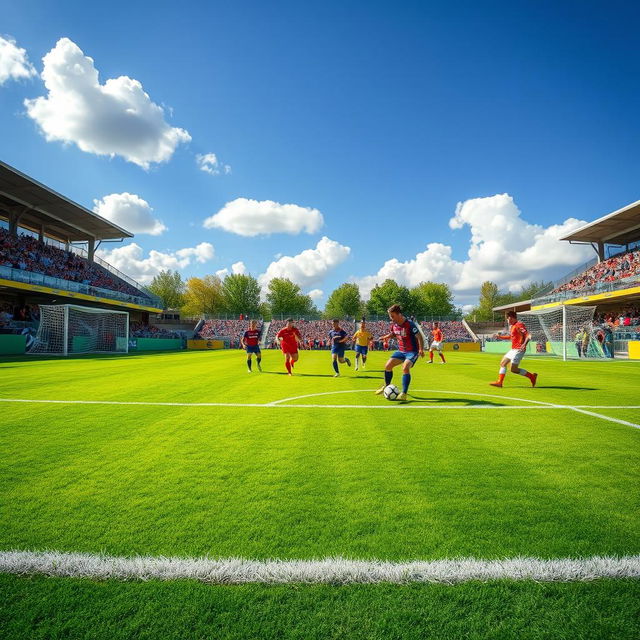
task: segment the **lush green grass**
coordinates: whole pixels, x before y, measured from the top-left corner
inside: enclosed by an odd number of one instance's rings
[[[0,628],[3,638],[32,640],[57,638],[80,639],[91,638],[169,640],[247,640],[258,638],[314,640],[335,639],[362,640],[422,638],[450,639],[553,640],[636,640],[640,635],[640,582],[604,580],[592,583],[548,584],[501,582],[490,584],[435,585],[309,586],[211,586],[188,581],[136,583],[96,582],[78,579],[0,576]]]
[[[0,548],[152,554],[308,558],[336,555],[397,560],[471,556],[489,558],[525,555],[552,557],[640,553],[638,458],[640,430],[564,409],[370,409],[16,404],[0,403],[0,515]],[[638,590],[636,583],[603,581],[588,585],[493,584],[452,587],[217,587],[189,584],[94,584],[89,581],[3,577],[0,588],[14,621],[11,634],[27,637],[80,637],[93,619],[106,636],[112,616],[131,616],[112,638],[156,628],[156,637],[204,637],[206,628],[214,637],[281,637],[287,628],[291,637],[406,637],[420,623],[440,637],[464,637],[462,611],[468,609],[470,634],[503,629],[520,637],[542,637],[566,615],[566,637],[633,637],[632,604]],[[289,401],[293,404],[390,405],[370,392],[380,384],[383,354],[373,354],[368,371],[333,379],[328,354],[303,352],[294,378],[284,375],[279,353],[266,352],[263,373],[247,374],[239,352],[195,352],[70,359],[0,359],[0,398],[131,401],[265,403],[309,394],[355,391]],[[511,375],[502,391],[486,385],[495,378],[498,357],[481,354],[450,354],[447,366],[419,364],[413,372],[413,406],[526,405],[525,400],[571,405],[639,405],[640,367],[633,363],[568,362],[529,358],[522,364],[540,373],[539,386],[533,390],[526,379]],[[596,409],[598,413],[640,424],[640,409]],[[177,609],[180,605],[192,614],[171,616],[176,625],[158,620],[158,611]],[[97,607],[102,598],[115,601],[114,607]],[[586,603],[602,603],[599,614]],[[530,607],[542,607],[537,618]]]

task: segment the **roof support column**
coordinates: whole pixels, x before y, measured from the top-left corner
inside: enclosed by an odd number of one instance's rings
[[[95,251],[96,247],[96,243],[95,238],[92,238],[88,240],[88,258],[89,262],[93,262],[94,260]]]
[[[38,239],[40,243],[44,243],[45,228],[44,224],[40,224],[39,226],[38,235]]]
[[[600,262],[604,261],[605,257],[605,246],[603,242],[599,241],[597,245],[597,248],[598,258]]]

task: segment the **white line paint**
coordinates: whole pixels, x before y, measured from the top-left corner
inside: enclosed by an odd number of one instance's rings
[[[371,390],[358,389],[323,392],[286,398],[267,403],[194,403],[133,401],[55,400],[0,398],[0,402],[59,404],[87,405],[144,406],[209,407],[234,407],[321,409],[410,410],[430,410],[434,409],[463,410],[491,409],[496,410],[527,410],[536,409],[559,410],[570,410],[604,420],[640,429],[640,425],[627,421],[586,410],[598,408],[607,409],[611,408],[626,409],[639,408],[635,406],[613,406],[563,405],[528,399],[494,394],[446,390],[418,389],[413,391],[420,393],[441,394],[491,398],[493,400],[506,400],[528,403],[529,406],[515,405],[493,405],[479,404],[457,405],[443,405],[387,403],[371,405],[337,404],[288,404],[301,399],[353,393],[371,393]]]
[[[620,419],[589,411],[579,407],[568,407],[572,410],[576,412],[594,417],[612,422],[617,423],[635,428],[640,430],[640,424],[634,423]]]
[[[547,559],[521,557],[491,560],[468,558],[426,561],[390,562],[375,560],[355,560],[339,557],[314,560],[250,560],[239,558],[229,558],[121,557],[83,553],[16,551],[0,551],[0,572],[23,575],[40,574],[51,576],[127,580],[167,580],[192,579],[207,583],[228,584],[261,583],[276,584],[299,583],[309,584],[396,583],[437,583],[452,584],[469,581],[486,581],[499,579],[567,582],[592,580],[602,578],[640,578],[640,556],[602,557]]]
[[[412,389],[413,393],[451,394],[456,395],[479,397],[486,397],[495,400],[510,400],[523,402],[551,407],[557,407],[562,406],[551,403],[535,400],[526,399],[494,394],[444,390],[422,389]],[[307,398],[341,394],[360,393],[373,393],[370,389],[358,389],[354,390],[347,390],[323,392],[292,397],[274,401],[268,404],[274,406],[285,403]]]

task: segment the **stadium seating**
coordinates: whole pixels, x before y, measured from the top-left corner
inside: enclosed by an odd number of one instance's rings
[[[627,253],[619,255],[598,263],[554,290],[553,293],[591,288],[601,284],[613,282],[640,275],[640,248]]]
[[[181,332],[171,331],[139,322],[131,322],[129,328],[129,338],[182,338],[183,336]]]
[[[300,320],[295,323],[301,333],[306,347],[313,348],[329,348],[328,333],[332,327],[332,320],[318,320],[308,321]],[[461,321],[441,321],[440,325],[445,335],[445,341],[452,342],[472,342],[473,339],[464,326]],[[374,349],[384,349],[382,343],[375,338],[387,334],[390,328],[390,322],[386,320],[367,321],[366,327],[374,336]],[[278,331],[287,323],[283,320],[274,320],[270,325],[266,343],[271,348],[277,347],[275,337]],[[352,321],[341,321],[341,326],[350,336],[355,332],[357,324]],[[420,323],[422,329],[428,339],[434,323],[425,321]],[[391,340],[388,348],[395,348],[395,341]]]
[[[244,333],[248,328],[248,320],[230,319],[221,320],[217,319],[211,319],[204,322],[197,330],[197,335],[202,339],[209,340],[217,338],[226,338],[230,339],[230,348],[238,348],[240,345],[240,341]],[[262,322],[258,321],[258,329],[262,331]]]
[[[138,290],[128,283],[118,278],[101,267],[74,253],[40,242],[37,238],[26,235],[13,236],[5,228],[0,228],[0,266],[37,273],[57,278],[81,283],[97,288],[120,292],[129,295],[146,297],[145,293]]]

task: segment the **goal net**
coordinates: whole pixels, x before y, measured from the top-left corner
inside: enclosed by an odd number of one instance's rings
[[[559,356],[564,359],[585,357],[586,358],[603,358],[608,357],[606,352],[607,346],[605,342],[606,337],[603,331],[594,324],[596,306],[566,305],[548,309],[518,313],[518,319],[524,323],[532,337],[531,341],[537,344],[536,352]]]
[[[122,311],[114,311],[74,305],[40,305],[40,324],[28,354],[40,354],[63,355],[90,353],[128,353],[129,313]]]

